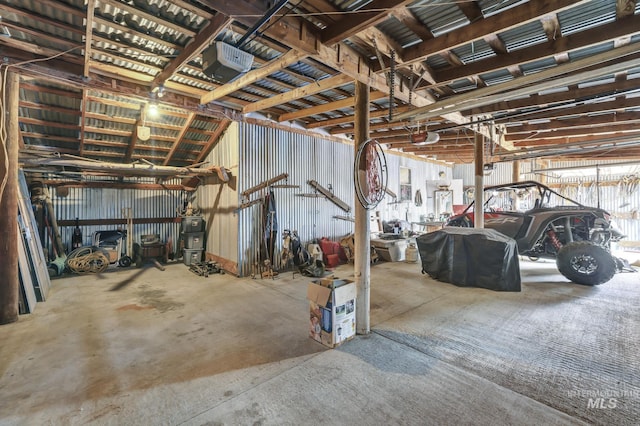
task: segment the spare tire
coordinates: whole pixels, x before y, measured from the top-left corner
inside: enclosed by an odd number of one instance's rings
[[[556,263],[560,273],[573,282],[584,285],[594,286],[607,282],[612,279],[617,270],[615,259],[605,248],[587,241],[570,242],[561,248],[556,259]]]

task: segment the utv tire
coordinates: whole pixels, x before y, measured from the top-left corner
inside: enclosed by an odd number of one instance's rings
[[[615,274],[617,269],[614,257],[605,249],[588,241],[570,242],[561,248],[556,259],[556,263],[560,273],[573,282],[584,285],[593,286],[608,282]]]

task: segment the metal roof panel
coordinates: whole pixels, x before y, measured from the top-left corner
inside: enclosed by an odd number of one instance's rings
[[[614,22],[616,18],[616,0],[594,0],[557,13],[557,18],[560,24],[561,32],[562,36],[564,36],[582,31],[608,23]]]
[[[469,24],[469,20],[459,8],[448,0],[420,0],[411,4],[409,7],[415,16],[417,20],[424,24],[432,33],[436,37]]]
[[[537,20],[508,30],[498,34],[498,37],[502,40],[506,47],[508,52],[514,51],[520,49],[547,42],[548,39],[541,22]]]

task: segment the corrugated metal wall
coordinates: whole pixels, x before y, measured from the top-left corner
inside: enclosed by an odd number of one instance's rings
[[[616,161],[584,161],[578,162],[570,161],[528,160],[520,162],[520,174],[521,180],[531,180],[544,181],[559,192],[586,205],[598,206],[610,212],[614,217],[615,223],[627,237],[628,240],[640,241],[640,219],[637,219],[640,208],[640,186],[629,194],[621,183],[624,176],[640,176],[640,161],[637,166],[631,165],[621,172],[606,166]],[[512,182],[513,163],[497,163],[492,174],[485,177],[485,186]],[[453,166],[453,177],[463,179],[464,186],[474,186],[474,164]],[[593,170],[573,170],[569,173],[560,171],[550,171],[544,174],[531,172],[537,170],[571,168],[596,165],[605,166],[600,168],[599,177],[599,185],[596,185],[596,176]]]
[[[313,179],[321,185],[332,190],[334,194],[353,208],[352,180],[351,173],[353,153],[350,145],[327,141],[309,136],[287,131],[243,123],[241,127],[240,140],[240,172],[239,193],[283,173],[289,173],[288,179],[275,183],[276,187],[272,188],[277,210],[278,235],[274,249],[277,254],[281,249],[281,237],[283,229],[296,230],[302,241],[306,242],[315,238],[343,236],[351,232],[352,223],[334,219],[333,215],[346,215],[346,213],[325,198],[311,198],[298,195],[314,193],[314,189],[306,182]],[[242,275],[253,274],[265,219],[261,203],[241,211],[239,224],[240,268]],[[249,195],[245,201],[251,201],[266,196],[268,189],[264,189]],[[277,188],[278,184],[298,185],[300,188]]]
[[[84,220],[115,219],[124,219],[122,208],[131,208],[133,218],[165,218],[176,217],[177,208],[181,206],[184,197],[179,190],[165,190],[98,188],[84,188],[68,187],[68,193],[57,191],[55,187],[48,187],[57,220],[73,220],[77,218]],[[152,223],[150,224],[135,224],[133,230],[134,242],[140,243],[140,235],[149,234],[159,234],[162,241],[177,241],[180,225],[171,223]],[[82,226],[84,245],[90,245],[93,233],[97,231],[114,230],[119,228],[126,229],[125,225],[111,225],[107,226]],[[73,226],[64,226],[59,228],[63,243],[70,252]],[[167,184],[179,184],[179,181],[174,181]],[[47,247],[51,253],[50,242]]]
[[[289,173],[288,179],[277,183],[273,190],[277,206],[278,236],[274,252],[279,253],[281,249],[281,236],[284,229],[297,230],[302,242],[306,243],[314,239],[324,237],[335,240],[353,232],[354,223],[333,216],[354,216],[355,199],[353,181],[353,169],[354,147],[348,144],[283,130],[242,123],[240,127],[238,194],[282,173]],[[240,210],[238,221],[238,245],[239,273],[246,276],[254,272],[264,220],[261,204]],[[409,158],[405,156],[387,155],[389,174],[389,188],[399,195],[399,166],[408,167],[412,172],[412,195],[419,188],[426,204],[426,179],[437,179],[439,171],[444,171],[451,178],[451,168]],[[421,214],[426,214],[426,206],[417,207],[413,202],[391,204],[391,197],[386,197],[376,210],[380,211],[383,220],[399,219],[413,221],[418,221]],[[314,180],[351,206],[351,211],[347,213],[325,198],[310,198],[301,195],[315,193],[314,189],[308,184],[308,180]],[[245,202],[264,197],[269,190],[265,189],[250,195]],[[298,185],[300,188],[277,188],[278,184]]]
[[[490,175],[485,175],[484,181],[486,186],[496,185],[504,183],[508,183],[512,181],[512,174],[513,172],[512,163],[496,163],[493,170]],[[473,164],[454,165],[453,170],[453,177],[456,179],[462,179],[464,187],[473,186],[475,181],[475,165]],[[523,165],[521,163],[521,173],[522,169]]]
[[[231,178],[229,184],[222,184],[216,179],[205,179],[196,192],[196,200],[206,221],[205,239],[206,243],[206,251],[236,263],[239,257],[238,247],[238,198],[239,172],[240,168],[238,143],[239,125],[234,122],[229,126],[224,135],[209,155],[206,160],[210,165],[224,166],[231,171]]]

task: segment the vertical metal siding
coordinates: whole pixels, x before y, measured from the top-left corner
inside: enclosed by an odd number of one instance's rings
[[[513,168],[513,164],[509,162],[507,163],[495,163],[493,173],[484,176],[484,185],[487,186],[495,185],[512,182]],[[475,166],[472,162],[471,164],[466,164],[454,165],[453,170],[453,175],[454,179],[463,179],[463,187],[474,186],[475,184]],[[526,178],[522,178],[522,180],[526,180]],[[522,164],[521,166],[521,173],[522,171]]]
[[[300,188],[273,188],[277,206],[278,231],[274,247],[276,263],[282,246],[282,233],[283,229],[296,230],[304,244],[316,238],[326,237],[335,240],[353,232],[354,223],[334,218],[335,215],[352,217],[356,201],[353,186],[353,171],[354,146],[283,130],[244,123],[234,123],[208,158],[211,163],[231,168],[234,178],[233,185],[205,185],[198,190],[198,202],[204,209],[208,225],[207,251],[238,263],[238,272],[242,277],[252,274],[258,258],[259,243],[263,232],[262,204],[258,204],[241,210],[235,210],[241,202],[263,198],[269,189],[263,189],[252,194],[245,200],[241,200],[240,193],[282,173],[289,173],[288,179],[277,183],[296,185]],[[444,171],[449,179],[463,179],[463,186],[472,186],[474,182],[474,164],[451,167],[387,152],[387,163],[389,174],[388,187],[400,196],[399,171],[401,166],[411,168],[412,186],[412,200],[397,204],[387,195],[371,215],[378,211],[383,221],[406,220],[413,223],[433,211],[433,197],[428,194],[427,181],[438,181],[440,171]],[[352,207],[351,213],[346,213],[325,198],[312,198],[296,196],[315,192],[306,182],[312,179],[326,187],[331,186],[333,193]],[[512,163],[496,163],[493,173],[484,180],[488,186],[512,181]],[[527,179],[532,163],[524,161],[520,166],[523,179]],[[414,204],[415,192],[420,189],[423,200],[422,207]],[[627,224],[620,222],[619,226],[626,232],[634,230]]]
[[[239,257],[238,218],[239,182],[241,178],[240,173],[238,142],[239,125],[235,121],[229,127],[223,136],[206,159],[209,165],[225,166],[231,173],[230,183],[224,184],[217,181],[210,181],[205,179],[196,192],[197,201],[206,222],[205,236],[206,246],[206,251],[233,262],[238,262]]]
[[[81,188],[71,187],[67,196],[60,196],[54,186],[48,188],[54,207],[57,220],[73,220],[77,218],[84,220],[115,219],[123,219],[122,208],[131,208],[133,218],[163,218],[176,216],[176,210],[182,203],[181,191],[173,190],[117,189],[113,188]],[[133,242],[140,243],[140,236],[146,234],[159,234],[163,241],[177,241],[179,225],[171,223],[154,223],[150,224],[133,224]],[[83,245],[92,245],[92,237],[94,232],[121,228],[126,230],[126,225],[109,225],[107,226],[82,226],[83,238]],[[70,251],[73,226],[59,227],[64,246]],[[180,182],[176,181],[168,183],[177,184]],[[51,251],[50,242],[47,246]]]
[[[278,233],[274,248],[276,263],[282,246],[282,230],[287,229],[297,231],[303,244],[324,237],[335,241],[354,231],[354,223],[333,217],[342,216],[354,217],[355,199],[353,180],[353,168],[354,148],[352,144],[342,143],[282,130],[241,123],[239,134],[239,163],[238,194],[282,173],[289,173],[288,180],[277,183],[298,184],[299,188],[273,188],[277,207]],[[238,212],[238,245],[239,273],[245,276],[253,273],[263,228],[262,205],[255,205]],[[399,164],[412,168],[412,192],[420,188],[424,198],[427,179],[437,179],[439,170],[444,170],[451,176],[451,168],[388,153],[387,157],[389,172],[389,188],[399,194]],[[427,206],[418,207],[412,202],[404,203],[401,208],[387,196],[377,208],[384,220],[408,219],[416,222]],[[325,198],[311,198],[298,195],[314,193],[314,189],[308,184],[308,180],[314,180],[327,189],[330,185],[332,193],[351,206],[351,212],[345,212]],[[262,199],[269,189],[265,189],[249,195],[249,200]]]

